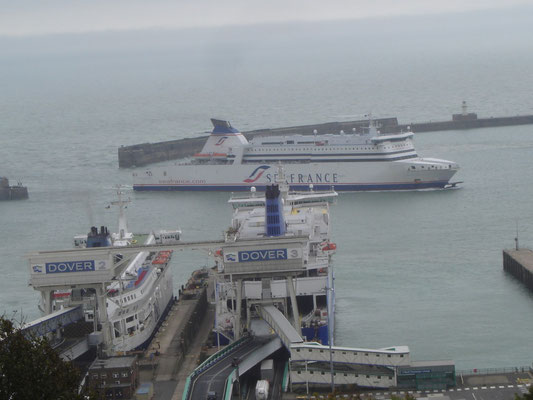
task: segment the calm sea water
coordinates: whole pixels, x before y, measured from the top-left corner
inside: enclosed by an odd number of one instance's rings
[[[401,122],[449,119],[465,99],[481,117],[532,113],[533,57],[520,19],[511,27],[492,21],[460,25],[459,37],[437,27],[454,27],[455,22],[437,19],[433,23],[408,20],[415,26],[392,20],[375,30],[375,22],[264,27],[178,32],[150,32],[0,40],[0,102],[1,174],[29,186],[30,200],[0,203],[0,312],[28,319],[38,317],[36,292],[28,286],[29,270],[24,255],[37,250],[70,248],[73,234],[85,233],[92,224],[116,227],[116,212],[105,208],[114,197],[115,184],[131,185],[131,170],[118,170],[117,149],[120,145],[187,137],[210,130],[209,117],[226,118],[242,130],[362,118],[370,110],[378,117],[397,116]],[[462,168],[455,178],[465,181],[461,190],[418,192],[342,194],[332,210],[333,236],[339,247],[334,259],[336,275],[336,344],[363,347],[410,346],[413,359],[454,359],[458,368],[530,365],[533,295],[502,271],[502,249],[512,247],[517,227],[522,244],[533,247],[533,160],[533,126],[522,126],[477,130],[422,133],[414,136],[419,155],[456,160]],[[133,231],[181,227],[184,240],[219,238],[232,217],[227,193],[135,193],[130,189],[129,223]],[[175,287],[183,284],[193,270],[210,262],[206,253],[185,252],[174,256]],[[509,28],[504,35],[487,28]]]

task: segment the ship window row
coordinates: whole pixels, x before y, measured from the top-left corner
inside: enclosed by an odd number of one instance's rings
[[[124,297],[124,301],[130,301],[136,299],[136,294],[131,294],[133,295],[126,296]]]
[[[309,374],[314,375],[314,372],[316,371],[309,371],[308,370]],[[327,373],[323,371],[320,372],[321,375],[325,375]],[[347,373],[343,373],[343,376],[346,377],[349,375]],[[391,375],[387,378],[390,380],[394,379],[393,378]],[[366,375],[364,376],[368,379],[370,379],[370,375]],[[378,375],[377,378],[378,379],[382,379],[382,376]],[[303,372],[301,371],[297,371],[297,374],[301,374]],[[359,374],[353,374],[355,377],[359,377]],[[338,373],[334,372],[334,376],[337,376],[337,374]]]
[[[350,354],[355,356],[362,355],[357,352],[350,352]],[[379,357],[380,357],[380,353],[372,353],[374,356]],[[314,349],[309,348],[307,352],[312,353]],[[364,356],[368,357],[370,353],[366,352],[365,351]],[[347,353],[346,351],[342,351],[342,355],[347,355]],[[387,354],[387,357],[390,358],[392,357],[392,354]],[[402,358],[404,357],[404,354],[399,354],[399,357]],[[297,352],[299,353],[300,352],[300,348],[297,348],[296,351]],[[324,350],[320,349],[322,350],[319,350],[320,353],[324,353]],[[335,351],[331,351],[332,354],[335,354]]]
[[[251,149],[251,152],[273,152],[284,151],[288,152],[289,151],[302,150],[311,151],[315,150],[330,151],[330,152],[334,151],[343,150],[348,151],[353,150],[351,151],[362,150],[374,150],[378,148],[375,144],[374,146],[370,147],[334,147],[330,146],[326,147],[313,147],[309,148],[289,147],[270,148],[262,149],[261,148],[255,149]],[[400,147],[405,147],[403,146],[388,146],[383,149],[390,149]]]

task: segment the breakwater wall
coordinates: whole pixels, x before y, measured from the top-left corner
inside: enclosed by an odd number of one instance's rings
[[[23,186],[19,183],[18,185],[14,186],[9,186],[9,180],[4,177],[0,177],[0,200],[13,200],[28,199],[28,193],[27,188]]]
[[[503,250],[503,267],[505,271],[511,274],[531,290],[533,290],[533,251],[526,249],[521,249],[517,250]]]
[[[119,168],[123,168],[144,166],[153,163],[184,158],[193,155],[201,150],[208,136],[201,137],[191,138],[153,143],[145,143],[128,146],[123,146],[118,149]],[[374,120],[379,124],[381,133],[395,133],[410,128],[414,133],[421,132],[469,129],[518,125],[533,124],[533,115],[506,117],[483,118],[478,119],[476,114],[454,114],[452,120],[446,121],[427,122],[406,124],[398,124],[397,117],[378,119]],[[368,120],[357,120],[359,121],[335,122],[289,127],[265,129],[243,132],[244,136],[248,139],[261,136],[280,136],[297,134],[312,135],[315,129],[320,133],[337,133],[342,130],[347,133],[354,131],[358,132],[363,128],[368,126]]]

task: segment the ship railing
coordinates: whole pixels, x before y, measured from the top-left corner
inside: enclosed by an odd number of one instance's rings
[[[524,373],[533,372],[532,366],[522,366],[518,367],[509,367],[491,368],[487,368],[477,369],[477,368],[466,370],[456,370],[456,376],[486,375],[508,373]]]
[[[306,324],[312,320],[315,315],[316,311],[316,309],[314,309],[306,315],[301,318],[301,322],[306,323]]]
[[[243,337],[225,347],[225,348],[215,353],[199,365],[189,376],[186,381],[184,391],[182,396],[182,400],[188,400],[192,386],[192,382],[195,378],[206,370],[210,368],[220,360],[226,356],[236,348],[240,346],[250,340],[251,340],[251,336],[243,336]]]

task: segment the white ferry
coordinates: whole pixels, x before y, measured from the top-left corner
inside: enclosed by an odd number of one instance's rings
[[[125,261],[127,265],[122,273],[110,284],[106,286],[107,300],[107,316],[112,333],[112,352],[116,354],[131,350],[145,348],[149,343],[172,304],[173,296],[172,272],[169,263],[172,255],[172,251],[144,252],[139,253]],[[118,192],[119,199],[111,204],[119,206],[119,232],[110,234],[106,227],[92,227],[88,235],[75,235],[73,244],[77,248],[117,246],[121,247],[139,244],[165,244],[178,243],[181,231],[177,230],[153,232],[149,234],[139,235],[129,232],[123,206],[130,201],[121,199],[120,188]],[[97,315],[95,292],[91,289],[75,289],[73,290],[56,290],[51,293],[50,305],[42,304],[43,309],[53,312],[68,307],[82,306],[86,322],[96,323],[95,315]]]
[[[238,327],[242,330],[253,330],[254,305],[273,303],[298,327],[304,340],[328,344],[332,338],[335,305],[333,269],[330,265],[330,258],[337,248],[330,240],[329,205],[336,200],[337,195],[335,191],[318,192],[313,190],[302,192],[288,192],[288,185],[284,184],[283,168],[278,168],[277,177],[278,184],[268,187],[265,194],[256,193],[255,188],[246,195],[232,197],[229,201],[234,210],[231,226],[226,233],[226,241],[234,246],[217,251],[215,257],[217,267],[215,296],[216,300],[216,311],[215,330],[218,334],[219,344],[224,344],[240,336],[235,331]],[[283,249],[284,240],[295,237],[304,238],[306,245],[301,249]],[[276,201],[282,215],[271,216],[272,203],[276,209]],[[292,261],[299,265],[297,269],[289,272]],[[242,297],[242,308],[235,301]],[[296,296],[296,305],[292,304],[291,296]],[[235,244],[241,251],[235,251]],[[257,247],[263,250],[249,250]],[[259,247],[257,240],[263,241]]]
[[[451,179],[460,167],[454,162],[440,159],[419,157],[413,145],[413,131],[382,135],[371,119],[369,126],[360,133],[319,134],[259,137],[249,141],[227,121],[212,119],[214,127],[201,152],[195,155],[186,163],[154,167],[133,173],[133,188],[137,190],[246,191],[252,186],[260,190],[276,181],[275,165],[282,164],[291,190],[307,190],[311,184],[318,190],[327,190],[333,187],[337,191],[353,191],[412,190],[449,187]]]

